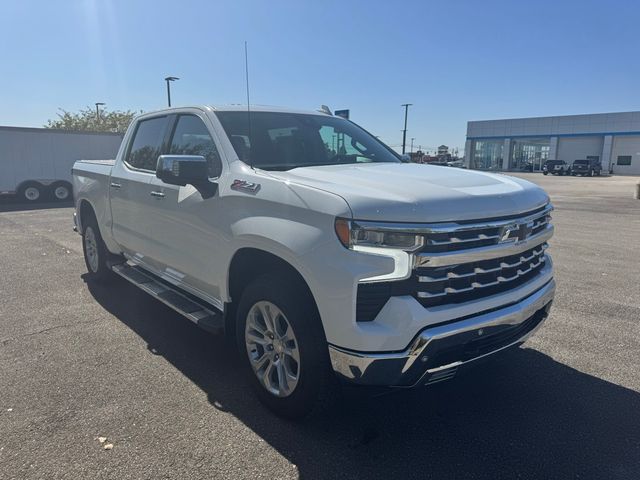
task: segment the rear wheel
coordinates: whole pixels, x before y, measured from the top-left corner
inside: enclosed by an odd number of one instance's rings
[[[83,219],[83,250],[85,262],[90,280],[103,281],[112,278],[112,273],[107,263],[109,253],[102,238],[94,215],[93,214]]]
[[[44,188],[42,184],[35,182],[29,182],[22,185],[18,191],[18,195],[24,200],[28,202],[35,202],[41,199],[43,194]]]
[[[316,308],[308,293],[293,280],[283,275],[268,274],[258,278],[249,284],[242,293],[237,312],[236,338],[247,376],[259,399],[279,416],[294,419],[304,417],[321,404],[330,392],[332,385],[327,345]]]

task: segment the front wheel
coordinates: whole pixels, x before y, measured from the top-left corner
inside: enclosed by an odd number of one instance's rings
[[[247,376],[259,399],[279,416],[294,419],[304,417],[321,404],[328,396],[332,383],[327,344],[317,311],[309,294],[300,287],[299,283],[282,275],[269,274],[260,277],[249,284],[243,292],[237,309],[236,338]]]
[[[548,175],[548,172],[544,171],[546,172],[543,172],[543,175],[546,175],[544,176]]]

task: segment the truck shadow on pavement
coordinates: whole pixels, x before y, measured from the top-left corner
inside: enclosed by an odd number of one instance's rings
[[[470,368],[454,380],[430,387],[376,397],[365,392],[353,393],[336,409],[301,423],[293,423],[275,417],[258,402],[244,379],[234,350],[224,338],[211,336],[188,322],[171,310],[125,282],[117,280],[109,288],[89,283],[89,291],[103,307],[145,340],[151,353],[162,356],[206,393],[212,406],[236,417],[296,466],[301,478],[625,478],[640,478],[640,394],[568,367],[533,349],[523,348],[502,354],[501,359]]]
[[[74,207],[73,200],[65,201],[38,201],[31,203],[26,203],[22,200],[12,197],[7,197],[3,198],[0,198],[0,212],[26,211],[33,210],[39,210]]]

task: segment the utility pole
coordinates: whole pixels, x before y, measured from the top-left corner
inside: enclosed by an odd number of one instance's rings
[[[100,123],[100,119],[99,106],[102,106],[107,105],[103,102],[97,102],[95,103],[96,111],[96,123],[98,124]]]
[[[169,76],[165,78],[167,89],[167,96],[168,106],[171,107],[171,96],[170,89],[170,85],[171,84],[169,83],[180,79],[178,77],[170,76]]]
[[[402,104],[401,106],[405,107],[405,114],[404,125],[403,134],[402,149],[402,153],[404,156],[406,149],[406,141],[407,123],[408,111],[408,107],[412,105],[413,104]]]

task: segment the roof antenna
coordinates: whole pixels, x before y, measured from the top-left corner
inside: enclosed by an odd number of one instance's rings
[[[248,133],[249,147],[247,150],[247,162],[250,167],[252,167],[251,155],[252,147],[253,147],[252,140],[251,115],[250,103],[249,84],[248,54],[247,41],[244,42],[245,52],[245,67],[246,85],[247,107]]]

